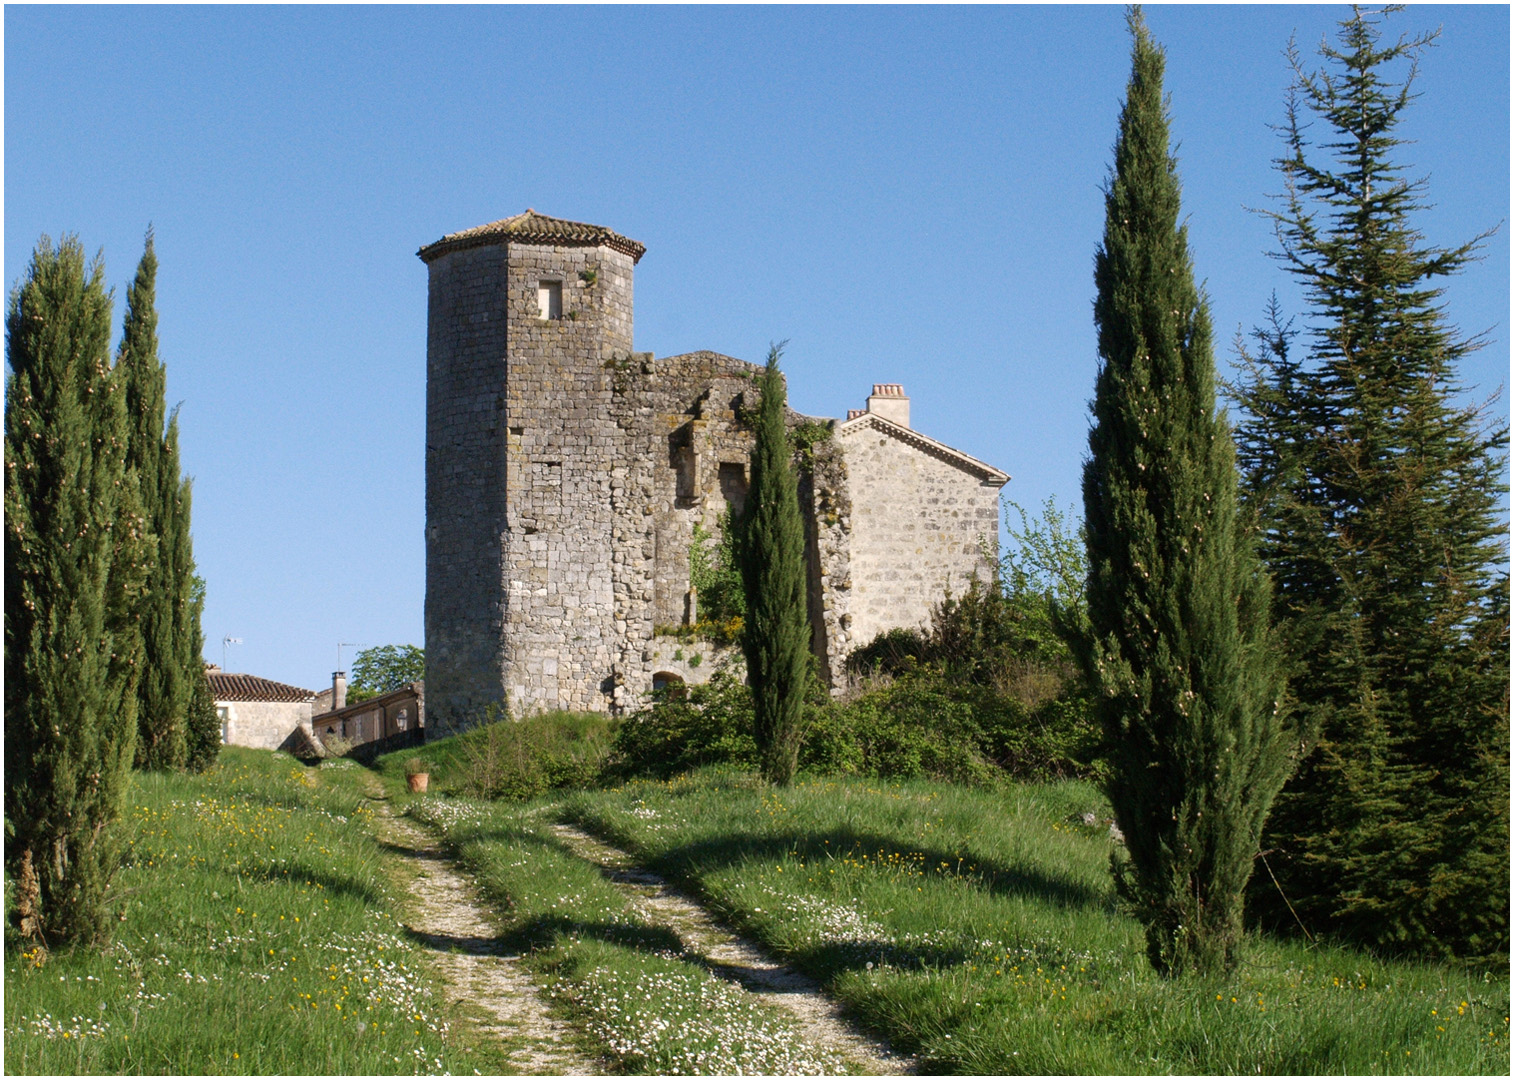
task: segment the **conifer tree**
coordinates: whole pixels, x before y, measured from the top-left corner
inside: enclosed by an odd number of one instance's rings
[[[138,735],[136,765],[142,769],[182,768],[187,758],[186,727],[193,670],[186,664],[189,573],[188,522],[181,502],[176,419],[164,431],[166,374],[158,356],[155,301],[156,260],[151,231],[128,296],[124,328],[116,369],[124,381],[129,422],[128,465],[137,474],[148,530],[158,543],[140,616],[145,655],[138,692]]]
[[[1235,454],[1224,417],[1215,414],[1213,357],[1207,308],[1194,283],[1162,91],[1164,60],[1137,8],[1131,11],[1132,70],[1106,193],[1106,234],[1096,256],[1096,319],[1100,360],[1084,489],[1088,557],[1088,629],[1079,645],[1080,659],[1095,689],[1110,756],[1107,789],[1126,842],[1129,860],[1116,863],[1117,886],[1146,926],[1148,957],[1162,974],[1222,970],[1233,963],[1242,928],[1242,902],[1268,808],[1290,767],[1280,682],[1269,639],[1269,584],[1237,525]]]
[[[1323,69],[1310,71],[1290,46],[1294,77],[1278,166],[1286,187],[1274,219],[1282,264],[1305,289],[1307,324],[1296,332],[1274,300],[1236,397],[1244,412],[1236,437],[1262,551],[1277,584],[1278,614],[1301,710],[1317,741],[1279,800],[1266,842],[1278,884],[1254,882],[1256,907],[1279,925],[1294,922],[1397,951],[1485,954],[1508,948],[1508,579],[1498,500],[1507,428],[1487,423],[1479,408],[1458,405],[1457,361],[1481,342],[1459,336],[1440,309],[1440,280],[1474,259],[1483,236],[1450,250],[1426,245],[1412,225],[1426,186],[1393,161],[1397,126],[1410,101],[1418,61],[1434,33],[1381,43],[1381,13],[1358,10],[1342,23],[1337,45],[1322,44]],[[1323,142],[1311,142],[1306,115],[1319,119]],[[1408,67],[1401,81],[1390,78],[1394,64]]]
[[[6,583],[5,596],[5,750],[7,862],[18,887],[14,912],[23,934],[57,942],[97,940],[107,931],[106,891],[121,856],[111,825],[120,815],[135,748],[137,678],[142,647],[135,620],[151,554],[134,477],[126,465],[128,434],[124,386],[108,361],[111,305],[98,259],[88,266],[78,239],[66,236],[56,249],[45,236],[34,253],[26,278],[11,296],[8,310],[5,460]]]
[[[749,488],[740,539],[741,569],[747,609],[743,630],[743,645],[754,704],[755,739],[765,780],[778,785],[789,785],[796,768],[801,739],[804,700],[811,674],[811,631],[807,613],[803,527],[798,504],[797,483],[786,426],[786,390],[779,367],[782,345],[772,346],[762,378]]]
[[[205,599],[205,581],[195,574],[191,580],[188,627],[190,640],[188,651],[194,665],[187,728],[188,754],[187,767],[190,771],[202,772],[215,764],[221,745],[221,727],[203,658],[203,640],[202,621]],[[189,511],[190,483],[186,478],[181,487],[186,519]]]

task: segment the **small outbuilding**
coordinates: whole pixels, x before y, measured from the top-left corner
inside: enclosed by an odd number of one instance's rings
[[[304,753],[312,746],[312,705],[316,696],[312,691],[252,675],[223,672],[217,665],[207,665],[207,675],[221,727],[222,744]]]

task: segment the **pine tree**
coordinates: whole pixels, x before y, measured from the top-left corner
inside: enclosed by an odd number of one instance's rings
[[[1148,957],[1163,974],[1222,970],[1233,963],[1242,928],[1242,902],[1267,811],[1290,766],[1278,675],[1269,634],[1269,584],[1237,523],[1235,455],[1225,419],[1216,415],[1209,315],[1193,279],[1162,92],[1164,60],[1137,8],[1131,11],[1132,70],[1106,196],[1106,233],[1096,257],[1096,318],[1100,359],[1084,489],[1088,557],[1088,632],[1079,644],[1080,659],[1095,689],[1110,756],[1107,789],[1127,845],[1128,861],[1116,863],[1117,885],[1146,927]]]
[[[111,825],[120,815],[135,748],[137,679],[141,649],[136,617],[151,552],[133,474],[127,468],[126,390],[108,361],[111,305],[98,259],[88,266],[78,240],[67,236],[55,249],[45,236],[36,249],[25,280],[11,295],[7,320],[7,357],[12,373],[7,382],[5,453],[6,588],[5,593],[5,760],[7,825],[14,831],[5,853],[19,886],[15,911],[22,933],[56,942],[97,940],[108,928],[106,892],[121,855]]]
[[[1442,314],[1438,281],[1474,259],[1483,236],[1452,250],[1425,245],[1412,224],[1426,187],[1393,162],[1396,127],[1410,102],[1418,59],[1436,35],[1407,36],[1381,46],[1381,13],[1358,11],[1341,25],[1338,46],[1322,45],[1325,68],[1311,72],[1290,47],[1294,77],[1278,166],[1286,187],[1274,219],[1283,266],[1304,286],[1308,325],[1296,334],[1273,304],[1236,396],[1245,414],[1236,436],[1262,551],[1277,584],[1278,615],[1306,725],[1318,739],[1279,801],[1266,841],[1279,885],[1256,883],[1255,905],[1280,925],[1294,920],[1380,947],[1424,953],[1490,953],[1508,948],[1508,579],[1497,502],[1507,429],[1488,425],[1479,408],[1459,406],[1456,364],[1481,342],[1459,336]],[[1317,146],[1307,137],[1306,112],[1322,120],[1326,141]],[[1394,62],[1409,64],[1402,82],[1387,78]]]
[[[116,369],[124,381],[129,422],[128,465],[137,475],[148,528],[158,544],[141,613],[144,658],[138,690],[138,734],[136,764],[140,769],[182,768],[187,758],[186,727],[193,670],[186,668],[184,623],[188,613],[187,577],[184,561],[188,554],[188,523],[181,513],[176,421],[164,430],[166,373],[158,357],[155,300],[156,259],[151,231],[133,283],[128,292],[125,322]]]
[[[775,344],[770,351],[762,380],[749,488],[740,539],[741,567],[747,610],[742,639],[755,710],[755,736],[765,780],[787,786],[795,772],[801,740],[804,700],[811,675],[811,630],[807,614],[803,526],[798,504],[797,483],[785,422],[786,402],[785,384],[778,367],[783,346]]]

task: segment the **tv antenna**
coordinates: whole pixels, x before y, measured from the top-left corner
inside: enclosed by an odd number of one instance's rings
[[[232,644],[239,645],[244,644],[243,639],[227,635],[223,637],[222,643],[223,647],[223,656],[222,671],[227,671],[227,646]]]
[[[337,665],[336,670],[341,671],[345,671],[342,665],[342,649],[345,647],[360,647],[365,643],[339,642],[337,646]]]

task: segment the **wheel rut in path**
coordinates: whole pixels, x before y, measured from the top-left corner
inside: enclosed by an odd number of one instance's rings
[[[497,939],[498,927],[491,912],[480,901],[470,879],[458,869],[431,834],[416,823],[397,817],[383,803],[373,803],[379,839],[408,860],[416,872],[408,883],[407,929],[432,950],[431,961],[441,977],[449,1003],[466,1005],[485,1016],[473,1024],[487,1038],[496,1039],[515,1074],[591,1075],[603,1072],[599,1062],[576,1049],[574,1029],[550,1014],[543,994],[516,957],[505,954]]]
[[[629,894],[638,914],[648,922],[672,929],[691,955],[700,959],[714,975],[737,983],[760,1000],[790,1013],[804,1037],[815,1045],[839,1052],[865,1073],[883,1075],[909,1074],[918,1071],[914,1058],[897,1053],[882,1042],[859,1032],[844,1018],[841,1007],[804,974],[767,956],[758,946],[723,927],[697,902],[672,888],[658,876],[635,865],[630,854],[572,825],[558,824],[552,830],[572,853],[599,867],[606,877]]]

